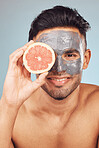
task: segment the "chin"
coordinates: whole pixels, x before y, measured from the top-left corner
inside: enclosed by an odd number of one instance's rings
[[[46,83],[41,86],[42,89],[49,95],[54,99],[57,100],[63,100],[67,98],[71,93],[72,95],[72,91],[73,93],[79,85],[81,80],[80,77],[75,78],[77,79],[71,81],[70,83],[60,87],[54,86],[53,87],[49,86],[50,85]]]

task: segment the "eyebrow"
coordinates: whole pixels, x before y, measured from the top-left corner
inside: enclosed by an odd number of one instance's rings
[[[75,49],[67,49],[66,48],[65,53],[79,53],[79,51]]]

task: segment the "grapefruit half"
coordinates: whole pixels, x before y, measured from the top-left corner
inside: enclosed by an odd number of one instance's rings
[[[44,43],[40,42],[36,42],[32,44],[31,44],[24,53],[23,58],[23,63],[26,69],[30,72],[36,74],[42,73],[50,70],[54,64],[55,62],[55,55],[54,51],[51,47]]]

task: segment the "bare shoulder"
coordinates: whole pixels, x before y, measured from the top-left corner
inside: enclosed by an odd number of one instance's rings
[[[82,82],[81,86],[81,90],[82,98],[85,98],[85,103],[88,107],[89,109],[89,107],[93,108],[93,110],[99,113],[99,86],[90,84],[83,84]]]
[[[90,84],[81,83],[80,87],[81,85],[81,92],[88,97],[90,96],[91,97],[95,97],[96,95],[96,99],[98,97],[99,99],[99,86],[98,85],[94,85]]]
[[[87,115],[90,116],[90,121],[92,121],[93,120],[95,124],[95,126],[96,126],[98,130],[98,135],[99,133],[99,86],[95,85],[85,84],[81,84],[81,89],[82,93],[81,91],[83,98],[82,96],[83,99],[86,98],[84,102],[84,108]]]
[[[81,87],[84,91],[84,88],[86,90],[87,88],[87,91],[91,91],[92,92],[97,90],[98,92],[99,90],[99,86],[97,85],[89,84],[81,83]]]

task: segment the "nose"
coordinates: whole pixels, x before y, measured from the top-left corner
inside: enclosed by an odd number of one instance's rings
[[[50,71],[55,71],[59,72],[63,71],[62,64],[63,66],[63,63],[62,58],[59,54],[56,58],[55,64],[53,66]]]

